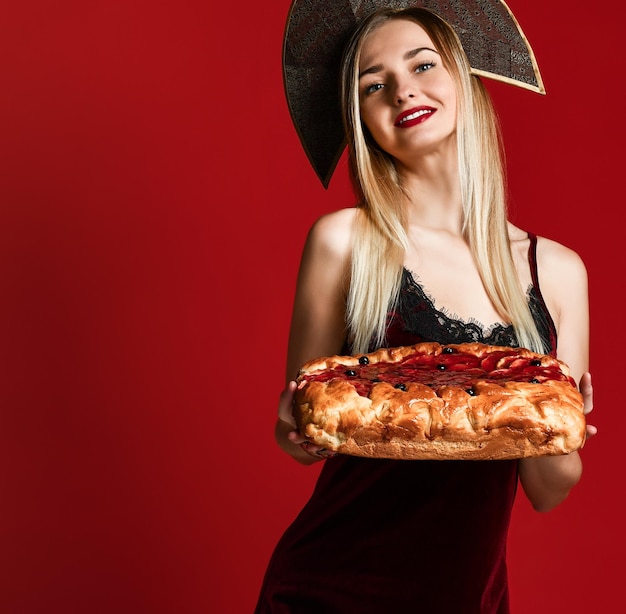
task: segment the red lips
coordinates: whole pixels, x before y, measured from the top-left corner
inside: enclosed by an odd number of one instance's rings
[[[436,109],[431,107],[422,106],[410,109],[399,114],[394,124],[395,127],[406,128],[419,124],[425,121],[435,113]]]

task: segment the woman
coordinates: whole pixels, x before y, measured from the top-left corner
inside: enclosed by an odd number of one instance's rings
[[[345,51],[342,75],[342,99],[353,173],[361,205],[324,216],[311,229],[303,253],[293,313],[287,364],[288,385],[281,397],[275,437],[281,448],[304,465],[326,460],[313,495],[279,543],[268,568],[256,613],[337,613],[350,614],[422,612],[429,614],[501,614],[509,611],[505,555],[507,530],[518,480],[535,509],[546,512],[561,503],[581,477],[580,454],[507,461],[398,461],[333,455],[304,440],[296,431],[291,411],[295,376],[303,363],[316,357],[429,341],[452,343],[471,341],[500,345],[521,345],[540,352],[558,354],[581,384],[587,412],[591,410],[591,384],[588,370],[588,310],[586,270],[578,255],[564,246],[521,230],[507,221],[504,184],[497,125],[487,93],[479,79],[473,75],[455,32],[439,17],[423,9],[379,11],[361,23]]]

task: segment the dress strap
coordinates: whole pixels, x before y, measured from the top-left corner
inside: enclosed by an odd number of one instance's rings
[[[539,297],[541,294],[539,286],[538,274],[537,259],[536,251],[537,245],[537,237],[534,233],[528,232],[527,234],[530,241],[528,256],[530,268],[532,283]]]
[[[556,351],[557,333],[555,324],[549,311],[542,294],[539,283],[537,257],[537,237],[534,233],[528,232],[527,234],[530,241],[528,256],[531,276],[534,293],[541,309],[544,315],[552,351]]]

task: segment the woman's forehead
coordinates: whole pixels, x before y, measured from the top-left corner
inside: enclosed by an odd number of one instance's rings
[[[375,56],[385,52],[393,52],[404,53],[416,48],[427,47],[435,50],[434,43],[424,28],[415,21],[407,19],[394,19],[384,22],[367,35],[363,42],[360,57],[360,64],[366,63],[373,60]]]

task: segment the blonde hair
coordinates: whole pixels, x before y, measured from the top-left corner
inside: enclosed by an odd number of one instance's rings
[[[352,253],[351,280],[347,303],[347,324],[353,351],[362,352],[384,343],[388,312],[397,303],[403,271],[404,255],[408,248],[404,202],[405,196],[393,159],[377,145],[362,124],[359,105],[358,68],[362,46],[369,34],[386,22],[395,19],[413,20],[427,30],[456,86],[458,103],[457,144],[460,185],[464,213],[463,234],[471,250],[487,294],[498,312],[512,323],[520,345],[536,351],[545,350],[515,269],[508,235],[505,179],[501,135],[496,114],[488,94],[479,78],[471,74],[467,57],[455,32],[445,21],[426,9],[412,8],[403,10],[385,9],[375,13],[362,22],[346,48],[342,65],[341,96],[354,186],[360,201]]]

